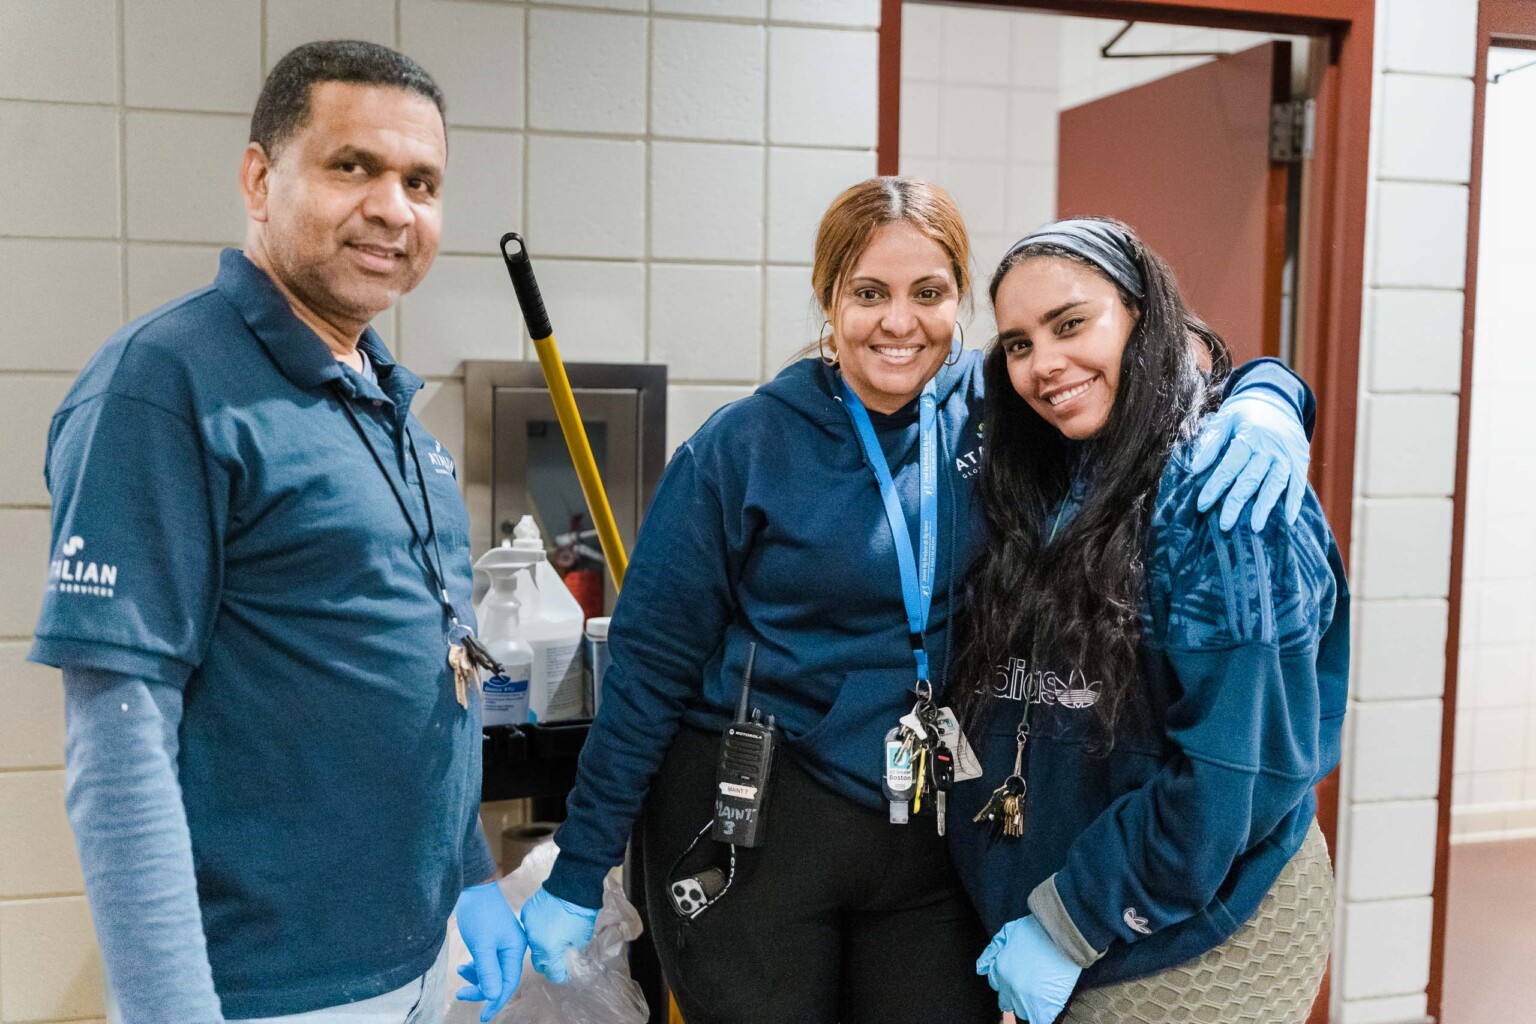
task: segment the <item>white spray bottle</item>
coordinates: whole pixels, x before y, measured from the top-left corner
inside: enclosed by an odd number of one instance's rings
[[[524,724],[529,721],[533,651],[522,635],[520,605],[516,595],[518,573],[525,567],[506,541],[501,547],[491,549],[476,562],[475,569],[487,573],[492,585],[476,610],[481,631],[480,638],[490,654],[504,668],[502,673],[494,675],[483,684],[483,724],[488,726]]]
[[[530,690],[530,706],[536,721],[552,721],[581,717],[586,713],[585,684],[581,650],[584,622],[583,610],[547,558],[539,530],[531,515],[524,515],[515,528],[509,559],[518,563],[516,597],[521,606],[521,635],[534,651]]]

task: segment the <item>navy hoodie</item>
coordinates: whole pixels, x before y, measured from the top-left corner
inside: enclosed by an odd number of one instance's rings
[[[1019,650],[994,685],[988,727],[973,738],[984,768],[983,778],[958,784],[952,795],[951,852],[989,932],[1033,912],[1063,951],[1085,968],[1080,985],[1095,987],[1161,971],[1216,948],[1252,916],[1289,859],[1298,851],[1316,812],[1315,785],[1338,764],[1348,671],[1348,595],[1339,554],[1315,495],[1309,490],[1299,519],[1291,526],[1277,513],[1256,533],[1244,515],[1230,533],[1194,506],[1205,476],[1191,473],[1187,445],[1171,457],[1160,482],[1149,538],[1139,691],[1144,716],[1125,715],[1107,756],[1092,719],[1101,684],[1071,664],[1028,665],[1029,651]],[[1008,839],[971,820],[992,791],[1012,770],[1023,701],[1030,701],[1024,834]]]
[[[612,622],[602,704],[581,757],[566,820],[557,837],[561,852],[546,886],[552,894],[581,906],[599,906],[602,875],[619,862],[647,791],[681,723],[717,731],[734,715],[749,643],[757,643],[752,705],[777,718],[787,753],[826,787],[875,811],[888,807],[879,785],[884,735],[912,706],[916,675],[894,546],[877,486],[840,398],[839,373],[812,358],[793,363],[752,395],[720,410],[673,455],[637,541]],[[935,377],[940,461],[936,576],[926,644],[938,693],[951,652],[951,613],[962,585],[958,575],[975,555],[984,530],[974,489],[982,449],[982,355],[968,350]],[[891,416],[870,415],[896,483],[913,537],[917,536],[919,427],[916,401]],[[1270,387],[1308,418],[1311,393],[1279,363],[1260,363],[1243,386]]]

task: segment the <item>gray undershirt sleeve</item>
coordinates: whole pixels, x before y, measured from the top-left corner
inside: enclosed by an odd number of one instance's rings
[[[104,671],[65,669],[66,713],[67,809],[76,840],[96,932],[123,1024],[223,1024],[220,1002],[213,986],[199,906],[189,830],[176,772],[183,694],[173,687]]]

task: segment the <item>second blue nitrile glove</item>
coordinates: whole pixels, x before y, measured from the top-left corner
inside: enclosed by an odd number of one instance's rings
[[[1031,1024],[1052,1024],[1063,1010],[1083,969],[1062,951],[1032,915],[1005,924],[982,953],[976,964],[977,973],[985,976],[998,995],[1000,1008]]]
[[[523,966],[523,957],[527,945],[521,924],[496,883],[492,882],[463,889],[454,908],[458,927],[472,958],[472,964],[459,968],[459,974],[471,983],[457,993],[458,1000],[487,1002],[479,1018],[485,1023],[502,1010],[519,985]]]
[[[1194,452],[1191,469],[1198,475],[1222,458],[1200,492],[1196,506],[1206,512],[1226,492],[1218,522],[1223,531],[1233,528],[1250,499],[1253,503],[1250,523],[1255,531],[1261,531],[1281,494],[1285,493],[1284,515],[1287,523],[1295,522],[1305,496],[1311,444],[1293,406],[1263,388],[1253,388],[1234,395],[1203,424]]]
[[[527,936],[534,968],[553,983],[564,984],[568,979],[566,951],[584,949],[593,937],[598,911],[570,903],[553,895],[542,887],[523,905],[521,917]]]

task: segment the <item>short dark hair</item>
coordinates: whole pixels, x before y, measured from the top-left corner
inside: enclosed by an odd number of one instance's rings
[[[252,115],[250,141],[259,143],[270,159],[309,120],[313,85],[326,82],[340,82],[401,88],[432,100],[446,124],[446,105],[443,93],[433,78],[410,57],[382,45],[358,40],[331,40],[306,43],[290,51],[276,64],[266,78]]]

